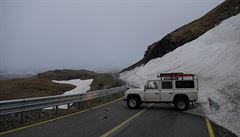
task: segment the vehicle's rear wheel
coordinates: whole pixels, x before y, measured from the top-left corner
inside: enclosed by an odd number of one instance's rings
[[[131,109],[133,109],[138,108],[141,104],[141,102],[139,98],[137,97],[131,97],[127,99],[127,106]]]
[[[174,105],[176,109],[182,111],[182,110],[186,110],[189,104],[189,101],[185,98],[178,98],[174,101]]]

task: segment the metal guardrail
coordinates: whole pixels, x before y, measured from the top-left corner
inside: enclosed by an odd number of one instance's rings
[[[65,95],[60,95],[44,97],[30,98],[26,99],[22,99],[5,101],[0,101],[0,116],[3,115],[11,114],[21,112],[40,109],[57,106],[80,102],[89,100],[102,97],[111,95],[119,92],[123,92],[127,89],[127,85],[125,85],[118,87],[109,89],[94,91],[85,93],[85,94]]]

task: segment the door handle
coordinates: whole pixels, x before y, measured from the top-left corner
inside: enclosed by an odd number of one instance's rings
[[[168,94],[172,94],[174,93],[170,93]]]
[[[157,95],[160,93],[155,93]]]

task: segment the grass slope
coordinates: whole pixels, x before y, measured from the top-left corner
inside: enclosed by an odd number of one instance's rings
[[[66,84],[61,84],[55,83],[50,80],[46,79],[37,78],[33,77],[35,78],[23,78],[8,80],[0,80],[0,100],[15,99],[33,97],[38,97],[43,96],[56,95],[64,93],[64,92],[72,89],[76,87],[74,85]]]
[[[89,79],[94,79],[90,86],[91,86],[91,90],[90,91],[106,89],[123,85],[125,83],[124,82],[114,77],[110,74],[98,73],[92,72],[94,71],[82,70],[73,70],[65,69],[63,70],[54,70],[41,73],[31,78],[22,78],[7,80],[0,80],[0,100],[16,99],[33,97],[37,97],[55,95],[62,94],[67,91],[71,90],[76,87],[74,85],[66,84],[61,84],[52,82],[52,80],[61,80],[80,79],[84,80]]]

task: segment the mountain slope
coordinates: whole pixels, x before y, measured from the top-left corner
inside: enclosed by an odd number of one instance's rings
[[[40,73],[33,77],[29,78],[21,78],[6,80],[0,80],[0,100],[18,99],[22,98],[37,97],[55,95],[63,94],[64,93],[71,90],[71,92],[78,90],[79,91],[84,90],[81,88],[85,88],[85,86],[82,87],[78,85],[82,85],[86,84],[88,88],[88,84],[90,84],[91,89],[89,90],[92,91],[106,89],[119,86],[126,84],[121,80],[116,78],[110,74],[101,73],[97,73],[92,71],[84,70],[75,70],[65,69],[63,70],[53,70]],[[80,80],[75,80],[77,86],[72,85],[71,82],[68,84],[64,84],[63,85],[64,81],[56,83],[51,80],[71,80],[73,79],[82,79]],[[85,93],[86,89],[84,89]]]
[[[132,85],[140,87],[143,87],[145,83],[148,79],[156,79],[157,74],[165,72],[182,72],[193,73],[197,75],[199,79],[200,88],[199,91],[199,101],[202,106],[201,110],[208,115],[211,119],[233,131],[237,134],[240,135],[240,87],[240,14],[239,14],[224,21],[219,25],[210,30],[195,40],[190,42],[159,58],[153,59],[146,64],[138,67],[130,71],[126,71],[120,74],[120,77]],[[208,102],[208,97],[213,98],[220,106],[220,111],[214,112],[209,109]]]
[[[220,23],[224,20],[239,13],[240,13],[240,0],[227,0],[200,18],[190,23],[185,25],[170,33],[163,38],[161,40],[154,43],[148,47],[143,59],[127,68],[124,69],[120,72],[123,72],[127,70],[130,70],[147,63],[148,62],[152,59],[164,56],[166,54],[172,51],[188,42],[189,42],[197,38]]]
[[[110,74],[104,73],[97,73],[92,71],[84,70],[78,70],[64,69],[62,70],[53,70],[41,73],[38,74],[37,77],[40,78],[48,79],[53,80],[64,80],[79,79],[84,80],[89,79],[93,79],[93,80],[90,86],[91,86],[91,91],[98,90],[106,89],[123,85],[125,83],[122,81],[114,77]]]

